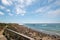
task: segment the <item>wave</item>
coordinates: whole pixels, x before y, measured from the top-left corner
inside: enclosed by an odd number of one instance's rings
[[[26,25],[25,26],[27,27],[40,32],[52,35],[59,35],[60,37],[60,33],[59,33],[54,30],[55,31],[49,30],[45,29],[47,30],[41,29],[37,29],[37,28]]]

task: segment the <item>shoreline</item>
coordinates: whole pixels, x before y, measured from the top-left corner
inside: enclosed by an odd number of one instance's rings
[[[7,24],[8,26],[7,28],[11,29],[12,30],[25,35],[35,39],[35,40],[60,40],[60,36],[55,34],[55,35],[46,34],[47,32],[45,33],[45,31],[41,32],[43,30],[38,31],[31,28],[26,27],[25,25],[19,25],[19,24]],[[9,38],[14,38],[14,40],[17,35],[14,34],[14,33],[8,31],[6,29],[4,30],[4,35],[9,37]],[[5,26],[7,26],[5,25]],[[7,35],[7,34],[9,34]],[[2,24],[3,25],[3,24]],[[10,36],[10,37],[9,36]],[[24,38],[23,39],[24,39]]]
[[[60,36],[60,34],[56,32],[53,32],[40,29],[32,28],[28,27],[30,26],[25,25],[24,26],[34,30],[40,32],[51,35],[56,35]]]

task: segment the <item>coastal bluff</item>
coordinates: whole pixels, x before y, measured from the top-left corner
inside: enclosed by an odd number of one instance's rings
[[[15,33],[9,31],[6,29],[9,29],[21,34],[23,34],[34,39],[35,40],[60,40],[60,36],[58,35],[53,35],[47,34],[43,32],[37,31],[33,29],[27,27],[23,25],[20,25],[16,23],[0,23],[0,34],[1,32],[0,36],[1,35],[5,36],[3,38],[7,38],[4,40],[30,40],[26,38]],[[7,27],[6,28],[6,26],[7,26]],[[4,39],[2,39],[2,40],[3,40]]]

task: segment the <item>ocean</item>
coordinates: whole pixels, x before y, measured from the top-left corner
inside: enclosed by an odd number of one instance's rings
[[[27,26],[29,28],[39,31],[50,34],[54,34],[55,36],[55,34],[60,35],[60,23],[31,23],[29,24],[30,23],[24,25]]]

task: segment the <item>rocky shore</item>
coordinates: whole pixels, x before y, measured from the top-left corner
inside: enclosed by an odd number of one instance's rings
[[[26,35],[34,39],[34,40],[60,40],[60,36],[59,35],[50,35],[50,34],[46,34],[46,33],[40,32],[30,28],[25,27],[24,25],[18,25],[18,24],[6,24],[6,25],[4,25],[4,28],[7,25],[8,27],[7,28],[15,31],[19,33],[22,33],[22,34]],[[20,38],[17,38],[17,36],[19,36],[19,35],[14,34],[12,32],[10,32],[8,30],[5,29],[3,33],[3,35],[6,37],[7,35],[9,38],[13,38],[11,39],[12,40],[12,39],[15,40],[16,39],[16,40],[19,40]],[[23,37],[22,40],[25,40]],[[2,26],[0,25],[0,26]],[[1,23],[0,23],[1,24]],[[17,38],[17,39],[16,38]]]

